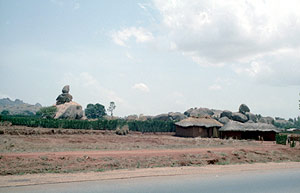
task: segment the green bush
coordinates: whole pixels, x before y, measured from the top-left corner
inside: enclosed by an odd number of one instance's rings
[[[55,115],[57,111],[57,108],[55,106],[52,106],[48,107],[42,107],[36,114],[36,116],[49,119],[54,118]]]
[[[276,137],[276,144],[279,144],[286,145],[287,137],[287,135],[284,135],[276,134],[275,139]]]
[[[292,148],[296,146],[296,143],[293,139],[290,143],[290,147]]]

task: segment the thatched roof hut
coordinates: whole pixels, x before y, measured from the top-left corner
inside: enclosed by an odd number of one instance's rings
[[[281,131],[273,125],[272,124],[260,123],[242,123],[234,121],[230,121],[225,125],[221,128],[219,130],[222,138],[228,138],[230,137],[238,139],[261,139],[268,140],[272,141],[275,140],[275,135]]]
[[[190,117],[188,118],[183,120],[179,122],[175,123],[176,127],[176,134],[177,136],[190,137],[199,137],[197,136],[206,137],[219,137],[219,134],[218,129],[223,126],[221,123],[209,117],[203,118],[196,118]]]

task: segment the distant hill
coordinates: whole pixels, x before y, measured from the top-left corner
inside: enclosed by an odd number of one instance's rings
[[[19,99],[17,99],[14,101],[8,98],[2,98],[4,99],[0,99],[0,113],[5,110],[9,111],[9,114],[14,115],[18,115],[16,114],[23,115],[34,115],[42,106],[41,104],[37,103],[34,105],[33,105],[26,103]]]

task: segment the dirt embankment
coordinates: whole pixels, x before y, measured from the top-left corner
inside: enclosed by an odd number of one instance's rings
[[[132,133],[126,136],[120,136],[116,135],[112,132],[73,130],[58,130],[37,128],[15,127],[0,128],[4,131],[4,135],[1,135],[0,142],[0,175],[4,175],[34,173],[66,173],[84,171],[103,171],[121,169],[167,167],[194,166],[217,165],[240,164],[244,163],[269,162],[300,161],[300,149],[298,144],[294,149],[287,146],[277,145],[273,142],[263,142],[240,140],[207,139],[195,138],[183,138],[175,137],[169,134],[148,134]]]

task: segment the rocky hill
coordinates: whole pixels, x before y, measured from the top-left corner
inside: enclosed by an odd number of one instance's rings
[[[33,105],[26,103],[19,99],[14,100],[14,101],[8,98],[2,98],[4,99],[0,99],[0,113],[6,110],[12,115],[18,115],[16,114],[23,115],[34,115],[42,106],[41,104],[37,103],[34,105]]]

